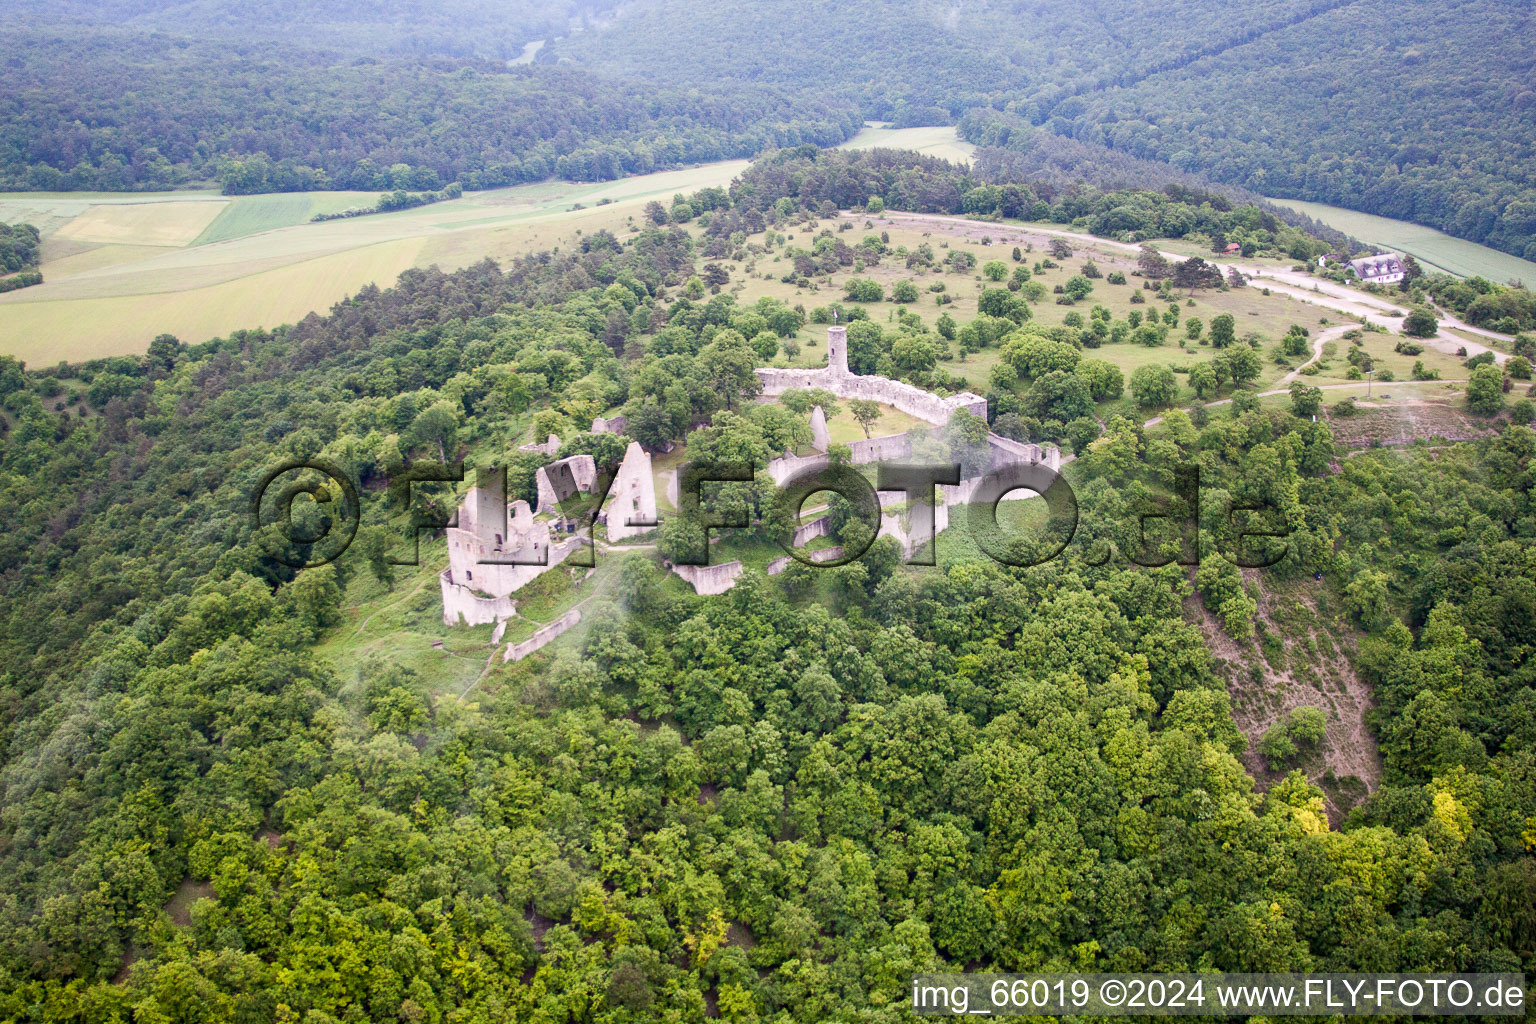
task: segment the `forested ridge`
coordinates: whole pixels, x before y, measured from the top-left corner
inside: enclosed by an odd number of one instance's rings
[[[606,0],[498,0],[494,5],[478,0],[365,0],[249,0],[236,4],[212,0],[2,0],[0,12],[15,23],[60,23],[168,33],[180,36],[236,42],[246,48],[275,44],[306,49],[318,46],[351,54],[378,56],[401,54],[501,58],[517,58],[526,42],[564,34],[573,25],[608,16],[610,5]]]
[[[819,96],[833,90],[852,97],[866,117],[906,124],[959,124],[964,138],[979,145],[1039,148],[1038,134],[1060,136],[1268,195],[1319,201],[1421,223],[1522,256],[1536,252],[1536,98],[1531,87],[1531,10],[1515,0],[1467,0],[1450,5],[1407,5],[1383,0],[1215,3],[1199,0],[1145,7],[1091,3],[910,4],[872,16],[868,8],[840,4],[715,5],[703,10],[679,0],[635,4],[613,27],[561,41],[554,49],[586,63],[664,82],[703,82],[749,75],[773,83],[816,82]],[[809,39],[793,28],[803,16],[818,26]],[[682,35],[697,46],[661,47]]]
[[[590,181],[806,142],[841,142],[867,117],[905,125],[956,124],[968,142],[1070,160],[1104,185],[1154,185],[1191,175],[1263,195],[1319,201],[1421,223],[1528,258],[1536,257],[1536,94],[1531,87],[1531,11],[1518,0],[1459,0],[1451,6],[1339,0],[1186,0],[1153,8],[993,0],[961,9],[936,0],[885,8],[814,1],[700,5],[682,0],[646,0],[617,9],[585,4],[494,12],[472,1],[419,10],[292,11],[292,5],[162,5],[114,19],[111,5],[24,6],[24,23],[54,34],[14,36],[0,78],[0,187],[54,189],[160,188],[222,176],[233,190],[435,188],[456,180],[469,189],[559,177]],[[509,72],[504,62],[522,42],[546,39],[534,67]],[[119,25],[176,32],[177,37],[122,30]],[[345,56],[316,56],[317,45]]]
[[[574,249],[455,272],[414,271],[291,327],[187,345],[164,336],[145,355],[49,369],[0,360],[0,501],[11,511],[0,552],[0,1020],[355,1021],[902,1020],[911,973],[937,967],[1025,970],[1536,970],[1536,610],[1532,431],[1513,424],[1480,441],[1401,452],[1340,450],[1326,423],[1238,399],[1200,426],[1176,410],[1153,430],[1118,415],[1081,463],[1084,540],[1135,549],[1135,501],[1193,460],[1214,510],[1230,497],[1271,507],[1290,525],[1290,557],[1251,581],[1210,551],[1198,570],[1091,565],[1077,552],[1030,570],[970,559],[906,570],[882,540],[863,561],[821,573],[747,574],[729,594],[701,599],[638,552],[587,610],[590,633],[488,677],[470,702],[384,661],[343,679],[312,648],[338,623],[343,583],[367,574],[383,501],[368,502],[363,538],[339,564],[295,573],[264,559],[248,518],[250,486],[278,458],[324,456],[372,487],[404,459],[468,453],[525,468],[500,427],[542,415],[577,423],[597,410],[688,396],[719,422],[775,426],[775,411],[726,412],[745,343],[729,295],[688,300],[701,246],[677,227],[647,226],[627,241],[595,232]],[[1287,586],[1348,631],[1372,693],[1385,773],[1377,790],[1330,830],[1322,793],[1297,772],[1260,793],[1237,758],[1246,745],[1194,611],[1206,605],[1237,638],[1253,628],[1254,595]],[[731,227],[701,243],[744,244],[838,188],[934,189],[942,164],[820,163],[794,151],[686,204]],[[1106,202],[1175,219],[1246,214],[1129,193]],[[59,380],[88,384],[90,414],[54,408]],[[180,891],[201,892],[182,928],[161,908]]]
[[[745,85],[640,90],[577,70],[444,58],[347,59],[303,49],[245,55],[224,45],[121,33],[15,35],[6,37],[7,60],[0,65],[0,188],[56,190],[153,190],[216,179],[230,193],[324,189],[435,190],[453,182],[475,190],[559,177],[588,182],[721,159],[752,156],[761,150],[802,143],[834,144],[850,136],[860,123],[851,108]]]

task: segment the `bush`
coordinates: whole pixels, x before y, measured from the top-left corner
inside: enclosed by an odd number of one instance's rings
[[[863,278],[850,278],[844,285],[845,296],[851,301],[860,302],[879,302],[884,300],[883,288],[875,281]]]
[[[1303,706],[1292,710],[1289,723],[1289,734],[1297,744],[1316,747],[1326,737],[1327,714],[1317,707]]]
[[[1286,723],[1281,722],[1273,725],[1263,734],[1258,744],[1258,750],[1272,771],[1280,771],[1288,761],[1296,755],[1298,749],[1290,736]]]

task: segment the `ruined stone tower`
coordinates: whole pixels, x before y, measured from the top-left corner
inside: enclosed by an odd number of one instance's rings
[[[846,327],[841,325],[833,325],[828,328],[827,350],[828,354],[828,369],[834,376],[845,376],[849,374],[846,339]]]

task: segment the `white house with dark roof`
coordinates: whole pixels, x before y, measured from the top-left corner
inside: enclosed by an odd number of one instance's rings
[[[1384,253],[1370,256],[1350,261],[1350,266],[1360,280],[1367,283],[1390,284],[1403,280],[1405,272],[1401,256],[1394,253]]]

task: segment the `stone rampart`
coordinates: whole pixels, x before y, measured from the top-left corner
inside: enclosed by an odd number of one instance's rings
[[[503,655],[503,663],[520,661],[542,648],[579,623],[582,615],[578,609],[572,609],[556,620],[542,627],[528,639],[516,644],[509,644]]]

